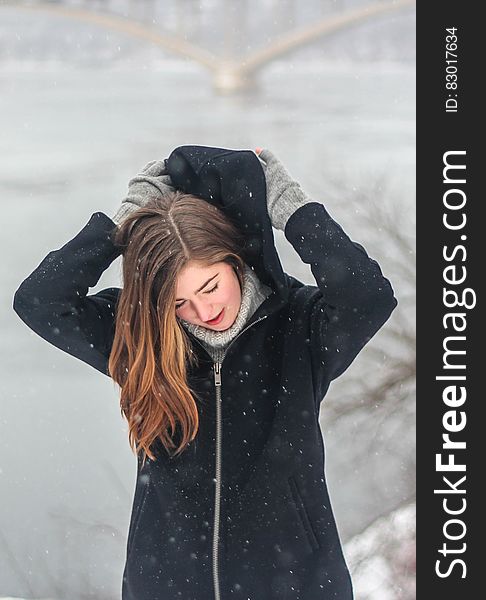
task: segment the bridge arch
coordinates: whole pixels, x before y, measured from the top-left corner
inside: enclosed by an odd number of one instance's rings
[[[191,60],[205,68],[212,74],[213,84],[218,91],[228,93],[248,87],[254,80],[257,73],[273,60],[291,53],[339,31],[356,26],[374,17],[414,6],[416,0],[392,0],[382,1],[378,0],[363,6],[328,15],[314,24],[283,34],[266,46],[236,60],[228,60],[212,53],[179,37],[161,33],[143,24],[118,15],[52,5],[46,2],[41,2],[35,5],[23,5],[16,3],[3,3],[10,4],[21,10],[46,12],[61,17],[92,24],[154,44],[169,53]]]

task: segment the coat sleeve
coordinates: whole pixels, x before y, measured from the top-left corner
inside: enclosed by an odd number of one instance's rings
[[[50,252],[33,272],[21,283],[14,296],[13,309],[27,326],[48,342],[88,364],[108,376],[108,360],[114,334],[115,308],[119,288],[109,288],[92,295],[87,295],[89,288],[96,285],[102,274],[121,252],[113,243],[110,236],[116,225],[108,216],[97,211],[78,234],[59,249]]]
[[[383,275],[378,263],[370,258],[362,246],[349,238],[338,223],[333,220],[321,203],[311,202],[300,207],[289,217],[284,230],[285,236],[305,263],[309,264],[319,290],[316,300],[309,309],[309,342],[314,374],[319,385],[324,385],[342,374],[365,345],[389,318],[397,303],[390,283]]]

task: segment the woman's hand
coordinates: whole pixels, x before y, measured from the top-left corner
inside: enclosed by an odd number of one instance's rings
[[[166,165],[166,160],[153,160],[146,164],[137,175],[130,180],[128,184],[128,194],[122,201],[121,205],[112,219],[117,225],[127,216],[132,212],[145,205],[151,199],[167,193],[174,190]]]
[[[292,178],[283,165],[270,150],[257,147],[255,152],[260,160],[265,174],[266,182],[266,190],[267,208],[270,219],[274,228],[284,231],[286,223],[291,215],[299,208],[305,204],[313,201],[304,193],[299,184]]]

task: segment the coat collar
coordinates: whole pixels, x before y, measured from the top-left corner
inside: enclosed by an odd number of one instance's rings
[[[178,189],[202,198],[221,209],[244,233],[247,241],[245,260],[255,271],[260,280],[274,291],[259,308],[253,316],[251,322],[282,307],[288,300],[292,278],[284,273],[275,245],[272,226],[267,209],[265,175],[260,161],[254,152],[247,150],[235,150],[192,145],[175,148],[166,161],[169,174],[174,185]]]

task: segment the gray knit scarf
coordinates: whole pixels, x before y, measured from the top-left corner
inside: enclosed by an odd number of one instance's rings
[[[261,282],[254,271],[244,262],[242,295],[240,308],[237,316],[232,326],[223,331],[217,331],[193,324],[181,319],[180,320],[183,326],[193,334],[197,339],[201,341],[214,360],[222,360],[229,344],[239,333],[244,328],[245,324],[268,296],[272,293],[272,289]]]

